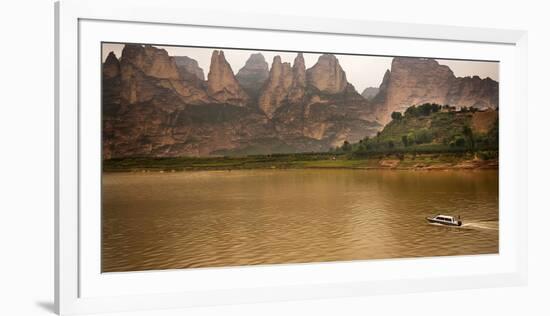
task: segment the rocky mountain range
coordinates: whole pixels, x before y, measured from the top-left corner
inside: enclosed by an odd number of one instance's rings
[[[380,131],[392,111],[420,102],[439,102],[462,106],[498,107],[498,83],[490,79],[470,78],[456,78],[448,68],[440,65],[434,60],[395,58],[376,95],[369,100],[358,93],[349,81],[336,56],[329,54],[321,55],[315,65],[306,70],[303,54],[298,53],[292,64],[281,60],[280,56],[274,56],[270,66],[261,53],[253,53],[236,75],[220,49],[212,51],[210,66],[207,76],[195,60],[187,56],[170,56],[166,50],[148,45],[126,44],[119,59],[110,52],[102,66],[103,154],[105,159],[114,158],[150,156],[159,157],[233,155],[321,151],[340,145],[345,141],[354,142]]]
[[[196,63],[188,58],[170,57],[166,51],[153,46],[128,44],[123,49],[120,59],[110,53],[103,64],[103,153],[105,158],[148,156],[168,157],[173,156],[202,156],[228,154],[258,154],[286,152],[325,151],[347,139],[358,140],[365,135],[374,133],[381,127],[378,123],[368,120],[370,110],[367,103],[347,81],[344,72],[334,55],[323,55],[315,66],[306,71],[303,56],[298,54],[292,66],[288,63],[282,63],[280,57],[275,57],[266,77],[266,63],[262,55],[253,55],[236,77],[222,51],[213,50],[207,80],[203,80],[202,72]]]

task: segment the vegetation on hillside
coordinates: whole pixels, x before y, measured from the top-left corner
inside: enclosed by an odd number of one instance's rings
[[[382,131],[372,138],[366,137],[358,142],[353,144],[346,141],[342,146],[331,150],[336,153],[346,153],[360,156],[362,155],[392,153],[463,153],[467,152],[478,153],[485,158],[495,158],[498,154],[498,111],[494,110],[481,111],[473,107],[457,109],[453,107],[430,103],[426,103],[421,105],[408,107],[404,113],[396,112],[391,113],[392,121],[386,125]]]

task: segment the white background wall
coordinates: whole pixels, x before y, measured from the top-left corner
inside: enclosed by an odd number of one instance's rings
[[[253,13],[264,12],[306,16],[329,17],[486,27],[525,29],[529,31],[529,105],[522,104],[529,113],[529,178],[529,285],[525,287],[488,289],[373,297],[202,308],[190,310],[134,313],[130,315],[379,315],[439,315],[442,311],[447,315],[550,315],[550,209],[547,197],[550,193],[547,182],[550,178],[547,161],[550,156],[549,107],[550,70],[548,66],[550,33],[549,10],[544,7],[545,1],[499,1],[493,0],[427,1],[419,0],[379,1],[323,0],[303,1],[291,0],[261,1],[257,0],[205,1],[189,1],[189,7],[226,9]],[[53,309],[53,86],[53,2],[49,0],[4,1],[0,11],[1,34],[0,65],[0,307],[0,315],[49,315]]]

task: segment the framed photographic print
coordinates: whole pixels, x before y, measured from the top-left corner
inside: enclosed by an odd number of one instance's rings
[[[520,31],[274,16],[249,16],[230,12],[194,11],[175,1],[66,1],[56,3],[56,148],[56,307],[59,314],[69,314],[392,293],[525,284],[526,278],[526,32]]]

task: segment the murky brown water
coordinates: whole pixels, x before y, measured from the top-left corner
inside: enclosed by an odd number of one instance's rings
[[[243,171],[209,171],[160,174],[108,173],[103,177],[102,266],[104,272],[180,268],[232,266],[239,265],[359,260],[366,259],[498,253],[498,171],[408,171],[314,170],[247,170]],[[459,228],[429,225],[424,218],[435,213],[460,214],[465,224]]]

